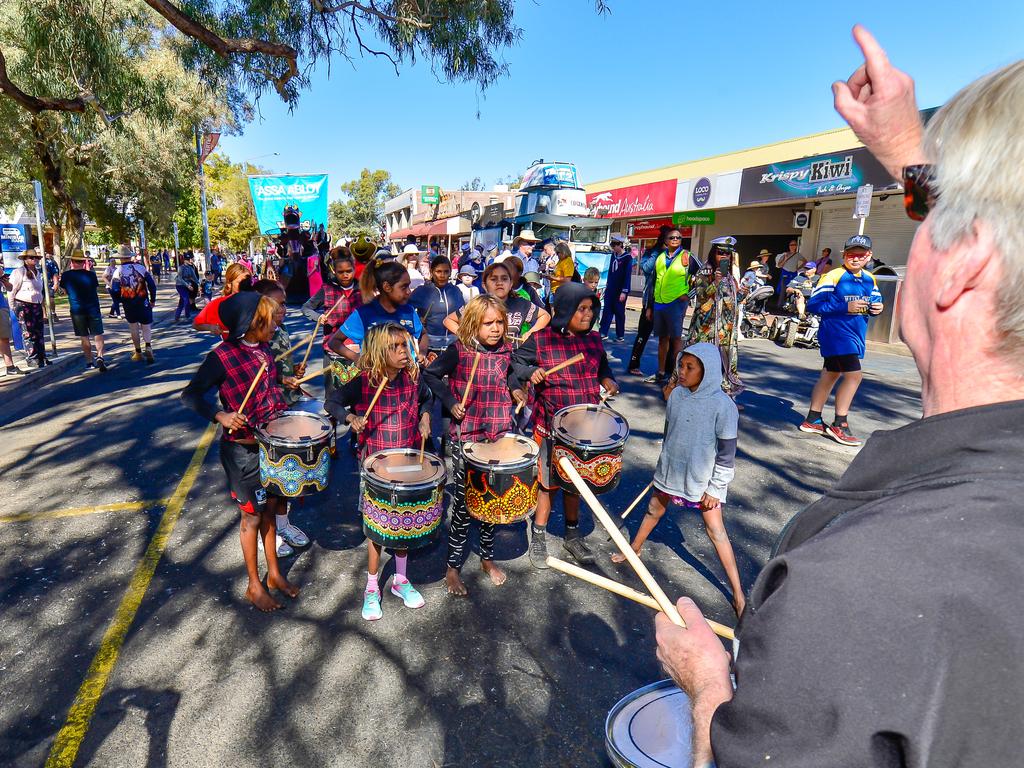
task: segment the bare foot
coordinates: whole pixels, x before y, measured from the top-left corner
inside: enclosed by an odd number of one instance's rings
[[[505,572],[492,561],[488,560],[482,560],[481,563],[482,570],[490,577],[492,583],[496,586],[500,586],[505,583],[507,576]]]
[[[269,612],[279,609],[283,606],[273,598],[266,590],[260,582],[250,583],[246,591],[246,596],[260,611]]]
[[[448,566],[445,579],[446,581],[447,591],[452,595],[460,597],[464,597],[468,595],[468,591],[461,577],[458,569]]]
[[[267,581],[268,588],[276,589],[284,593],[291,598],[297,597],[300,591],[299,587],[292,584],[282,575],[279,573],[276,577],[268,576]]]
[[[611,559],[613,563],[620,564],[626,561],[626,556],[620,552],[617,552],[611,555]],[[634,549],[634,551],[639,557],[639,551]]]

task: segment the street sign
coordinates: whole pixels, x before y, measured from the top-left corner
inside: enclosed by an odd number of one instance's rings
[[[686,212],[673,214],[673,226],[714,225],[716,220],[716,211],[701,211],[699,212]]]
[[[870,213],[873,189],[873,185],[867,184],[858,187],[854,212],[852,218],[867,218]]]
[[[441,195],[440,187],[436,185],[423,185],[421,188],[421,203],[424,204],[435,205],[440,203]]]

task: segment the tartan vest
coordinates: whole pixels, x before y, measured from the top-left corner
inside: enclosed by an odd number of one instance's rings
[[[346,291],[333,282],[325,282],[323,286],[325,307],[325,316],[323,320],[324,333],[323,340],[323,349],[328,350],[327,343],[331,336],[345,321],[352,312],[362,305],[362,297],[357,285],[353,283],[350,289]],[[340,299],[341,301],[336,310],[330,311]]]
[[[489,440],[493,440],[510,430],[513,408],[507,381],[511,350],[507,343],[503,343],[500,348],[494,351],[481,350],[480,358],[466,405],[466,415],[460,425],[452,420],[450,435],[457,437],[460,426],[463,440],[480,440],[482,436]],[[477,351],[465,348],[461,341],[455,341],[460,358],[455,371],[449,378],[449,385],[453,396],[461,403]]]
[[[253,348],[237,341],[224,341],[212,350],[225,369],[225,379],[219,389],[220,398],[225,410],[229,412],[237,412],[262,363],[266,363],[266,368],[248,401],[243,412],[250,424],[231,433],[224,431],[223,439],[229,441],[251,440],[255,437],[253,427],[267,423],[279,412],[286,408],[285,400],[276,379],[277,372],[269,345],[261,344]]]
[[[384,449],[418,447],[419,403],[419,382],[413,381],[407,370],[402,370],[397,377],[384,388],[371,413],[367,424],[360,436],[363,457]],[[358,415],[364,414],[376,391],[379,381],[371,383],[365,372],[361,377],[361,396],[357,411]]]
[[[553,374],[536,387],[536,426],[539,433],[545,436],[550,434],[553,415],[564,407],[580,404],[596,404],[599,400],[600,385],[598,373],[603,352],[603,346],[599,334],[594,331],[581,335],[569,333],[561,334],[548,327],[536,333],[537,362],[539,367],[546,370],[582,352],[586,355],[585,359]]]

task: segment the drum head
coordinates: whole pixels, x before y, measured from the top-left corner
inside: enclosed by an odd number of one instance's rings
[[[468,442],[463,447],[463,452],[467,460],[477,466],[484,467],[514,467],[532,464],[536,461],[539,454],[539,447],[535,441],[519,435],[509,433],[492,442]]]
[[[615,766],[635,766],[639,768],[685,768],[692,765],[692,723],[689,700],[685,693],[668,679],[637,690],[625,697],[609,712],[606,722],[606,745],[609,756]]]
[[[331,425],[328,417],[317,414],[290,410],[282,413],[266,425],[258,430],[259,436],[275,444],[292,445],[306,445],[327,438],[331,431]]]
[[[429,487],[442,482],[445,476],[444,462],[433,454],[428,452],[424,453],[423,465],[419,465],[419,451],[414,449],[387,449],[368,456],[363,463],[363,472],[376,483],[400,488],[405,487]]]
[[[572,444],[599,447],[619,445],[628,438],[629,430],[627,422],[621,415],[607,407],[599,405],[579,405],[566,407],[555,414],[552,424],[553,431],[558,438],[568,444]]]

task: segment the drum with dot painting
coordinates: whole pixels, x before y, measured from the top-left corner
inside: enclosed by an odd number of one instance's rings
[[[619,413],[603,405],[588,404],[565,407],[553,416],[552,429],[551,471],[561,480],[562,490],[575,494],[575,488],[560,466],[559,461],[563,457],[569,460],[595,495],[611,492],[618,486],[622,471],[622,453],[629,434],[628,422]]]

